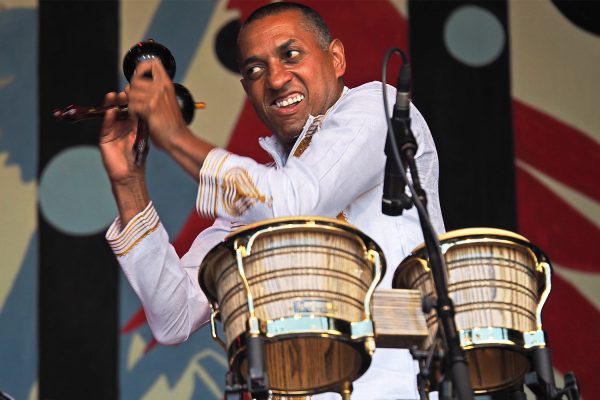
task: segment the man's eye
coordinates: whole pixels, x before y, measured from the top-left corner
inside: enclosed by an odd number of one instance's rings
[[[259,76],[262,69],[260,66],[252,66],[246,69],[246,76],[251,79]]]
[[[297,50],[288,50],[286,53],[286,57],[289,59],[297,58],[300,54],[301,53]]]

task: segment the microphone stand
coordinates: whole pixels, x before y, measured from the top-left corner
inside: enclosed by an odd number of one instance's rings
[[[410,118],[405,118],[401,121],[397,121],[400,129],[395,132],[389,117],[386,88],[387,63],[393,51],[402,53],[398,48],[388,50],[385,57],[382,80],[385,113],[388,124],[388,138],[394,159],[412,195],[411,199],[417,210],[426,247],[437,297],[434,303],[445,344],[446,352],[444,359],[446,371],[449,371],[450,381],[444,382],[441,387],[448,387],[447,383],[451,382],[452,390],[459,400],[473,400],[473,392],[470,382],[468,367],[460,342],[454,319],[455,312],[453,303],[448,294],[447,269],[436,234],[431,224],[426,207],[426,195],[420,184],[415,159],[417,144],[410,126]],[[445,390],[439,394],[441,399],[450,399],[452,395]],[[409,167],[413,182],[412,186],[408,180],[404,165]]]

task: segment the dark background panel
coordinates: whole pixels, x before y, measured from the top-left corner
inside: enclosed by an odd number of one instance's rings
[[[118,399],[117,359],[118,319],[117,264],[105,241],[102,233],[86,236],[73,236],[59,232],[38,211],[40,236],[39,255],[39,397],[46,399]],[[119,22],[117,1],[105,0],[94,2],[77,2],[39,1],[39,125],[40,138],[38,179],[49,161],[61,151],[75,145],[96,145],[100,122],[76,124],[58,123],[51,118],[51,109],[71,104],[94,105],[101,104],[105,93],[118,87],[120,57],[118,53]]]
[[[448,51],[444,42],[444,26],[450,14],[461,6],[476,5],[486,9],[496,16],[507,33],[507,5],[505,1],[411,1],[409,5],[411,63],[413,72],[413,100],[429,124],[437,147],[440,163],[440,200],[447,230],[474,226],[495,227],[516,231],[516,205],[514,183],[514,158],[511,111],[508,35],[504,50],[493,63],[479,67],[469,66],[455,59]]]

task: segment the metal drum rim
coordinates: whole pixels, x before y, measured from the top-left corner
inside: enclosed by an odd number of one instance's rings
[[[381,255],[380,259],[381,265],[381,276],[385,276],[386,266],[385,257],[381,248],[373,239],[348,222],[339,219],[317,216],[291,216],[289,217],[282,217],[264,220],[247,225],[227,235],[224,240],[212,248],[204,257],[200,265],[198,276],[199,285],[201,289],[211,303],[217,305],[217,298],[216,294],[208,285],[204,277],[208,268],[205,267],[206,260],[211,258],[220,251],[232,252],[234,242],[241,237],[250,236],[258,231],[272,227],[284,227],[289,224],[290,227],[297,227],[297,225],[305,225],[310,226],[311,222],[316,228],[323,225],[340,229],[357,236],[362,240],[366,248],[375,250]]]
[[[325,338],[339,342],[349,346],[358,353],[361,362],[354,375],[350,377],[349,381],[352,382],[364,374],[371,364],[372,358],[365,347],[365,340],[352,340],[352,323],[348,321],[331,317],[321,316],[318,318],[325,318],[342,329],[338,333],[321,331],[318,337]],[[312,395],[332,391],[336,391],[344,381],[340,381],[335,384],[322,386],[310,389],[300,390],[287,390],[271,389],[274,394],[279,395]],[[243,354],[246,346],[244,334],[241,334],[231,342],[227,349],[227,360],[230,367],[235,364],[241,362],[239,356]],[[265,337],[268,343],[290,340],[300,337],[315,338],[314,332],[304,331],[290,331],[288,332],[267,336],[265,331]]]
[[[514,232],[498,228],[478,227],[465,228],[454,230],[438,235],[438,240],[444,257],[447,249],[444,249],[444,245],[450,245],[457,242],[468,241],[477,242],[486,239],[510,241],[517,245],[520,245],[530,250],[536,258],[536,263],[545,262],[551,267],[551,263],[543,251],[526,238]],[[411,259],[415,259],[428,262],[425,243],[421,243],[408,254],[396,267],[392,279],[392,288],[398,288],[396,282],[400,279],[400,275],[407,269],[400,269],[400,266]]]

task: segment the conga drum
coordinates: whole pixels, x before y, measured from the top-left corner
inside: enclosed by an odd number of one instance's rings
[[[264,350],[265,368],[268,374],[269,388],[275,396],[290,396],[307,395],[329,391],[348,392],[350,384],[368,369],[375,346],[373,322],[371,316],[371,297],[385,270],[385,262],[382,252],[376,243],[353,226],[339,220],[317,217],[291,217],[263,221],[236,231],[208,253],[200,267],[199,282],[213,309],[212,315],[213,337],[217,338],[215,319],[221,319],[224,335],[223,345],[228,354],[229,370],[244,382],[248,375],[248,359],[246,351],[246,338],[250,335],[262,335],[265,339]]]
[[[455,305],[455,321],[469,366],[471,382],[476,393],[488,393],[522,383],[524,375],[531,368],[527,354],[528,350],[546,344],[542,328],[541,311],[550,290],[551,266],[544,254],[521,235],[505,230],[489,228],[468,228],[449,232],[439,237],[442,252],[447,265],[449,294]],[[425,248],[422,244],[401,262],[394,275],[392,287],[418,289],[423,297],[430,296],[435,297],[435,289]],[[426,317],[431,343],[437,331],[437,317],[435,311]]]

